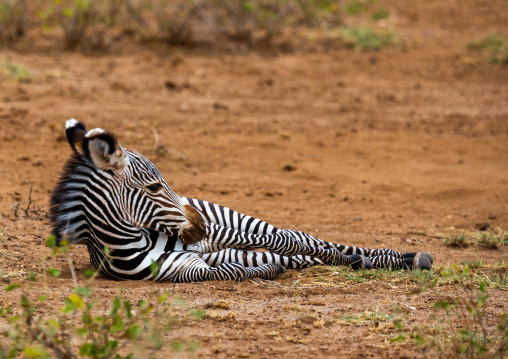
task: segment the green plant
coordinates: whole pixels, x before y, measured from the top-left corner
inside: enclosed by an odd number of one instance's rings
[[[483,232],[476,232],[473,237],[478,245],[490,249],[497,249],[505,244],[506,240],[505,239],[505,232],[498,228],[497,228],[495,234],[489,231]]]
[[[378,307],[376,306],[370,310],[366,310],[361,313],[353,315],[346,315],[342,317],[342,323],[344,323],[361,326],[364,325],[368,325],[369,323],[384,322],[388,322],[392,321],[395,317],[395,315],[387,314],[380,312]]]
[[[375,21],[384,20],[382,19],[387,19],[390,17],[390,13],[387,9],[383,7],[379,7],[372,15],[372,19]]]
[[[54,0],[44,9],[39,9],[38,14],[39,18],[43,21],[44,28],[48,30],[55,26],[61,27],[63,32],[63,48],[69,50],[73,50],[82,45],[89,49],[96,50],[102,50],[106,47],[105,37],[108,30],[114,23],[118,15],[119,9],[117,2],[113,0],[102,1],[82,0]]]
[[[358,48],[362,50],[381,50],[383,47],[396,45],[400,46],[404,44],[393,31],[375,31],[371,28],[367,27],[344,27],[339,30],[339,35],[345,42],[347,46]]]
[[[68,260],[75,285],[73,292],[66,297],[60,312],[49,318],[42,316],[40,308],[49,298],[48,294],[33,300],[25,293],[21,293],[20,298],[21,313],[17,314],[9,308],[0,308],[0,316],[7,320],[9,327],[4,333],[8,340],[3,340],[0,344],[0,358],[11,358],[21,355],[34,358],[75,358],[79,357],[98,358],[133,358],[132,350],[136,347],[151,352],[147,356],[152,357],[154,352],[162,348],[166,341],[162,339],[163,335],[173,329],[176,320],[172,314],[174,310],[168,302],[169,295],[163,293],[154,304],[141,300],[135,304],[116,295],[111,306],[104,310],[94,298],[93,281],[98,271],[92,271],[90,281],[84,286],[78,286],[69,252],[69,246],[64,240],[58,248],[54,236],[47,239],[47,245],[53,248],[53,254],[63,253]],[[174,340],[169,343],[174,351],[196,351],[197,341]],[[188,316],[197,320],[204,319],[207,315],[200,311],[188,310]],[[61,274],[57,269],[48,268],[50,275],[56,277]],[[10,291],[20,288],[20,284],[11,284],[4,289]],[[182,300],[175,299],[175,304],[180,307],[185,306]]]
[[[508,322],[506,314],[501,315],[497,327],[489,325],[489,318],[487,301],[489,297],[487,288],[492,285],[488,283],[493,277],[482,275],[480,279],[475,273],[471,273],[467,265],[461,269],[455,267],[453,271],[449,270],[442,270],[440,276],[450,277],[455,275],[458,280],[454,281],[462,287],[462,293],[455,296],[447,295],[443,297],[442,292],[438,291],[436,285],[438,281],[432,280],[433,285],[426,288],[431,290],[439,299],[431,306],[437,315],[431,315],[432,325],[417,325],[411,328],[406,325],[403,317],[395,318],[394,323],[400,333],[389,341],[413,343],[420,351],[440,357],[455,358],[502,358],[508,349]],[[394,313],[400,315],[401,311],[399,307],[394,307]],[[439,314],[444,311],[444,316]]]
[[[297,22],[306,26],[325,28],[330,28],[338,26],[343,23],[341,13],[338,8],[337,1],[331,0],[296,0],[297,6],[300,13],[297,17],[298,21]]]
[[[285,16],[284,9],[285,11],[284,3],[280,2],[260,1],[238,1],[216,0],[212,3],[214,8],[211,14],[213,14],[214,22],[220,36],[224,36],[232,40],[245,43],[252,48],[258,42],[269,42],[281,31]],[[259,39],[255,37],[258,33],[262,34]]]
[[[26,12],[26,0],[0,0],[0,43],[9,46],[14,42],[25,34]]]
[[[130,28],[134,33],[139,35],[142,41],[158,41],[168,45],[187,45],[191,43],[193,38],[193,27],[191,22],[196,18],[197,2],[186,0],[171,1],[167,0],[145,0],[135,2],[129,1],[125,1],[124,5],[127,16],[125,22],[128,28]]]
[[[445,246],[453,247],[457,247],[464,248],[468,246],[469,245],[468,240],[470,240],[470,236],[464,233],[454,235],[448,238],[445,238],[443,242]]]
[[[347,15],[351,16],[355,16],[369,9],[376,1],[377,0],[349,0],[344,3],[344,11]]]
[[[5,60],[0,61],[0,72],[4,74],[8,77],[18,82],[23,83],[30,82],[32,78],[32,75],[29,69],[25,65]]]
[[[493,63],[508,64],[508,39],[505,37],[496,34],[492,34],[476,40],[472,40],[468,42],[467,47],[474,50],[479,50],[481,51],[486,50],[488,53],[489,61]]]

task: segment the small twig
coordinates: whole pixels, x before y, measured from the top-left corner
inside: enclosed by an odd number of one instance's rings
[[[508,204],[504,201],[499,192],[497,189],[497,187],[495,190],[497,195],[501,201],[504,205],[507,210],[508,210]]]
[[[11,204],[11,208],[14,212],[14,217],[19,217],[18,212],[20,209],[20,205],[24,203],[27,203],[26,208],[22,209],[25,214],[26,217],[30,218],[30,213],[32,213],[40,217],[41,216],[40,212],[40,208],[35,202],[32,198],[32,192],[33,188],[30,184],[29,189],[28,202],[25,201],[16,203],[15,204]]]
[[[159,144],[159,136],[157,130],[154,128],[153,127],[152,131],[154,135],[154,147],[157,148]]]

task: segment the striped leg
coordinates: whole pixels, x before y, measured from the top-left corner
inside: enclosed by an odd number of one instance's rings
[[[345,255],[333,248],[323,248],[313,247],[304,243],[292,234],[295,231],[285,230],[280,230],[271,234],[251,234],[214,224],[208,222],[205,237],[200,243],[200,249],[202,253],[208,253],[217,252],[227,248],[248,249],[262,248],[282,256],[306,255],[319,258],[324,264],[331,265],[351,265],[354,269],[365,268],[372,268],[370,261],[365,257],[357,254],[351,255]]]
[[[238,281],[243,281],[250,278],[274,279],[277,275],[285,272],[285,268],[277,263],[268,263],[256,268],[250,268],[246,267],[240,263],[223,263],[216,267],[209,266],[204,260],[194,253],[185,253],[183,258],[179,261],[177,271],[171,269],[175,263],[163,263],[159,275],[154,279],[160,281],[165,280],[169,280],[176,283],[183,283],[209,281],[223,281],[227,280]]]
[[[230,248],[228,248],[218,252],[208,253],[204,254],[202,257],[207,264],[214,267],[226,263],[230,263],[237,262],[242,264],[247,267],[257,267],[264,264],[273,263],[278,264],[288,269],[301,269],[317,265],[323,265],[324,263],[319,259],[311,256],[297,255],[288,257],[270,252],[253,252]]]
[[[326,249],[335,249],[346,255],[353,255],[357,254],[368,257],[372,264],[376,268],[410,269],[430,269],[433,262],[433,258],[429,253],[421,252],[402,253],[391,249],[372,249],[349,246],[342,245],[324,241],[313,237],[306,233],[298,231],[290,231],[294,236],[307,245],[313,246]]]
[[[383,269],[417,269],[430,270],[432,263],[425,254],[420,252],[413,256],[397,257],[386,255],[381,255],[369,257],[369,261],[370,260],[374,268]],[[414,254],[412,253],[405,253],[408,254]]]
[[[287,233],[291,232],[294,238],[302,243],[306,246],[330,250],[330,249],[337,250],[343,254],[349,256],[358,255],[371,258],[381,256],[376,260],[378,264],[377,268],[413,268],[430,269],[433,262],[433,258],[429,253],[421,252],[404,253],[398,252],[392,249],[371,249],[337,244],[321,240],[303,232],[297,231],[279,229],[259,219],[236,212],[226,207],[200,200],[186,198],[187,201],[200,212],[208,223],[213,223],[240,231],[255,234],[268,234],[279,233],[284,230]],[[391,260],[387,256],[395,258]]]
[[[223,206],[209,202],[185,197],[181,197],[201,213],[207,223],[213,223],[243,232],[255,234],[269,234],[277,232],[279,229],[268,223],[259,219],[240,213]]]

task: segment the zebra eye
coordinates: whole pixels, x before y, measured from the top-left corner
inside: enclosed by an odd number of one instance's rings
[[[159,183],[154,183],[145,187],[147,188],[147,189],[153,192],[157,192],[161,187],[162,189],[162,185]]]

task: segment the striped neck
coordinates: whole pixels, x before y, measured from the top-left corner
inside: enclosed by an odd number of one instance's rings
[[[139,247],[142,243],[144,235],[141,230],[131,224],[123,210],[120,193],[121,183],[114,174],[98,170],[77,154],[73,154],[71,158],[64,167],[64,171],[50,200],[50,215],[53,226],[52,232],[58,240],[67,239],[73,244],[84,243],[102,247],[106,246],[112,249],[121,248],[126,245]]]

